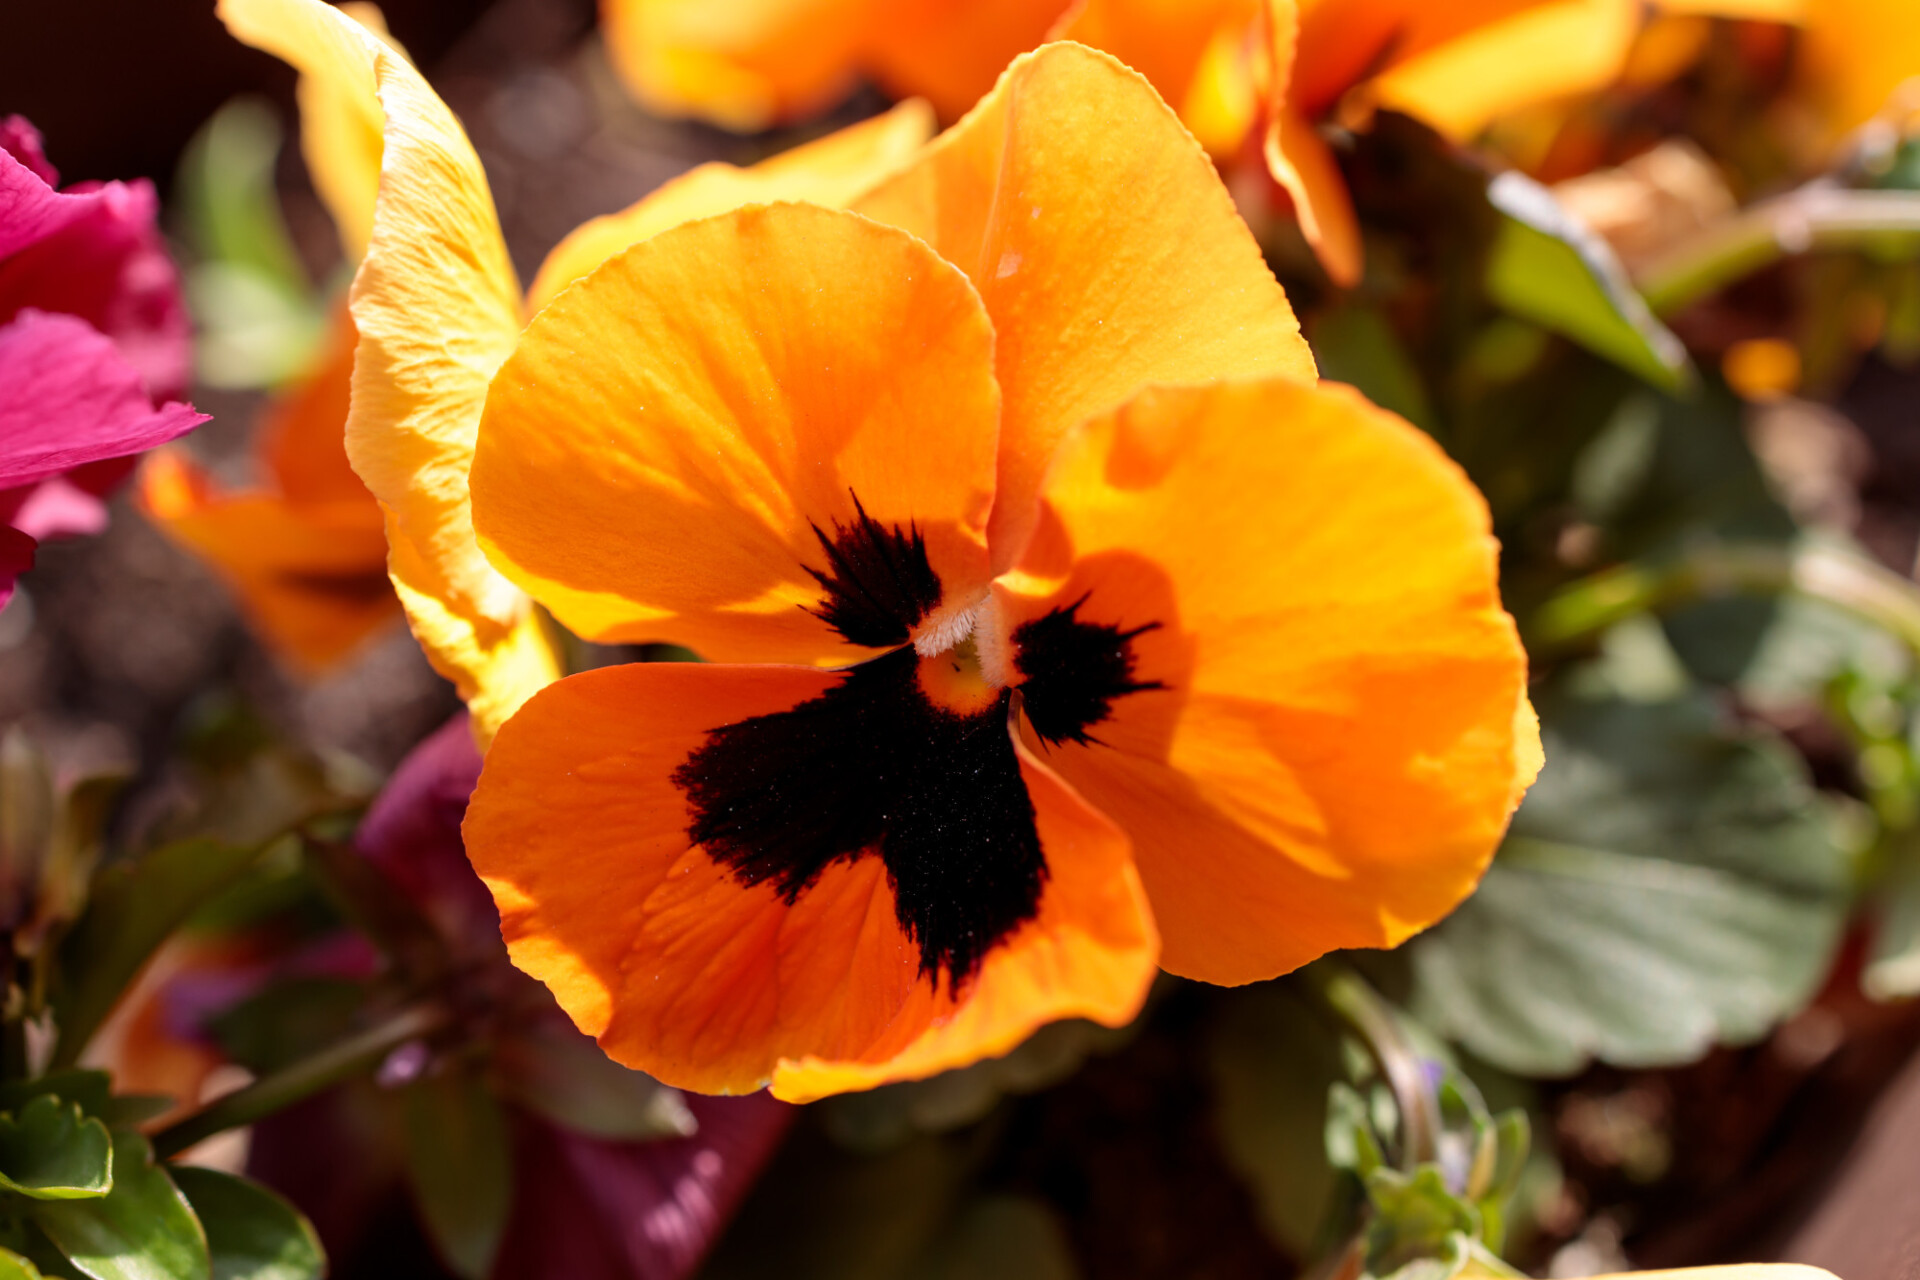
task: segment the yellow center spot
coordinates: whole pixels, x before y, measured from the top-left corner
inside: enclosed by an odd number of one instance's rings
[[[932,704],[959,715],[971,715],[991,707],[1002,691],[984,677],[973,638],[969,638],[941,653],[919,656],[917,680]]]

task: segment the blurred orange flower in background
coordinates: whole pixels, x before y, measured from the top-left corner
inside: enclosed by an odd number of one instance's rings
[[[603,643],[675,640],[717,662],[607,667],[549,685],[499,730],[464,828],[469,855],[494,892],[510,952],[614,1058],[684,1088],[801,1099],[918,1076],[1008,1051],[1041,1023],[1077,1015],[1115,1026],[1134,1017],[1157,967],[1221,984],[1267,979],[1338,947],[1396,945],[1470,892],[1540,761],[1521,648],[1496,592],[1496,550],[1481,497],[1427,437],[1344,388],[1319,386],[1291,309],[1205,154],[1140,76],[1101,52],[1059,43],[1017,60],[985,102],[847,212],[775,203],[675,228],[609,259],[536,316],[492,382],[471,471],[475,526],[492,563],[575,632]]]
[[[1316,127],[1329,118],[1354,128],[1377,106],[1405,111],[1456,139],[1469,138],[1504,111],[1596,90],[1617,76],[1641,16],[1635,0],[1477,0],[1439,5],[1408,0],[1214,0],[997,0],[984,6],[932,0],[877,4],[870,0],[771,0],[722,6],[690,0],[604,0],[601,18],[612,60],[643,105],[665,114],[696,115],[739,130],[761,128],[824,109],[849,90],[857,74],[870,75],[892,93],[928,96],[946,119],[956,118],[989,88],[1007,58],[1044,38],[1073,40],[1106,50],[1145,75],[1217,158],[1234,162],[1251,144],[1292,200],[1307,238],[1336,283],[1354,284],[1362,268],[1358,226],[1328,144]]]

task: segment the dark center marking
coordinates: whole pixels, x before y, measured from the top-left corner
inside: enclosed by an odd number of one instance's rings
[[[937,982],[944,969],[952,991],[974,976],[989,949],[1035,915],[1046,871],[1033,811],[1007,727],[1008,692],[971,714],[957,714],[930,701],[920,684],[916,652],[903,648],[846,670],[835,687],[790,709],[715,729],[673,774],[693,813],[687,834],[746,885],[770,882],[790,905],[834,862],[875,852],[885,863],[901,928],[921,948],[921,973]]]
[[[1134,680],[1136,660],[1130,641],[1160,625],[1155,621],[1126,631],[1117,626],[1083,621],[1076,616],[1088,597],[1082,598],[1021,625],[1013,634],[1015,664],[1020,676],[1027,717],[1039,737],[1055,746],[1067,740],[1084,745],[1100,741],[1089,731],[1109,717],[1113,701],[1127,694],[1166,687],[1159,681]]]
[[[871,855],[883,859],[902,931],[919,947],[921,974],[956,991],[975,976],[989,951],[1035,915],[1048,871],[1033,811],[1007,725],[1010,689],[955,700],[944,691],[964,665],[956,653],[923,660],[908,644],[912,628],[941,603],[941,587],[918,529],[882,526],[855,500],[857,520],[828,534],[815,526],[829,568],[809,571],[828,595],[812,612],[854,644],[897,649],[845,670],[830,689],[789,709],[713,729],[672,775],[689,804],[688,836],[745,885],[768,883],[791,905],[834,863]],[[1085,597],[1018,628],[1013,637],[1026,714],[1046,742],[1098,743],[1091,730],[1106,719],[1116,698],[1163,685],[1135,679],[1131,640],[1157,624],[1127,629],[1079,620]],[[921,671],[921,663],[952,662],[954,670]]]
[[[941,582],[929,563],[923,537],[916,526],[888,528],[869,516],[854,495],[857,518],[851,526],[835,522],[832,538],[816,525],[812,526],[830,565],[826,572],[808,567],[807,572],[828,592],[826,601],[808,611],[838,631],[849,643],[876,648],[907,644],[911,628],[941,603]]]

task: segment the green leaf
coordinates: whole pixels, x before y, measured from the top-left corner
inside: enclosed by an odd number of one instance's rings
[[[1376,404],[1395,413],[1431,433],[1436,421],[1431,401],[1416,364],[1383,314],[1377,309],[1349,301],[1319,313],[1311,327],[1311,344],[1323,378],[1353,384]]]
[[[44,1094],[29,1101],[17,1114],[0,1114],[0,1186],[39,1200],[64,1200],[104,1197],[113,1186],[113,1141],[104,1123],[87,1117],[79,1104]]]
[[[1682,342],[1655,318],[1607,244],[1570,215],[1544,187],[1515,171],[1499,174],[1488,187],[1488,199],[1503,215],[1488,262],[1486,288],[1493,301],[1508,311],[1565,336],[1655,386],[1670,390],[1682,389],[1692,373]]]
[[[211,1267],[206,1237],[191,1209],[164,1169],[153,1164],[147,1139],[135,1133],[125,1132],[114,1135],[114,1183],[112,1192],[102,1199],[35,1202],[32,1219],[79,1271],[97,1280],[207,1280]]]
[[[7,1249],[0,1249],[0,1280],[43,1280],[42,1273],[31,1261]]]
[[[1439,1167],[1427,1163],[1410,1174],[1387,1168],[1377,1169],[1365,1179],[1366,1193],[1375,1213],[1367,1228],[1369,1271],[1378,1275],[1403,1274],[1403,1280],[1419,1277],[1435,1280],[1456,1274],[1466,1262],[1465,1246],[1480,1231],[1479,1215],[1471,1204],[1450,1192]]]
[[[0,1111],[15,1112],[32,1099],[45,1095],[52,1095],[77,1104],[89,1115],[100,1116],[107,1106],[110,1095],[110,1075],[105,1071],[75,1068],[49,1072],[29,1080],[15,1080],[0,1082]]]
[[[567,1129],[599,1137],[630,1140],[690,1136],[698,1127],[680,1092],[610,1060],[594,1041],[567,1026],[536,1028],[498,1040],[493,1061],[504,1095]]]
[[[1909,830],[1893,843],[1891,864],[1876,889],[1874,942],[1863,976],[1862,986],[1870,997],[1884,1001],[1920,995],[1920,833]]]
[[[211,1280],[316,1280],[326,1274],[325,1256],[314,1228],[289,1202],[257,1183],[210,1169],[177,1166],[173,1171],[174,1180],[206,1231],[212,1262]]]
[[[260,856],[263,847],[229,845],[207,840],[187,840],[161,847],[132,862],[110,867],[96,878],[90,907],[60,948],[64,984],[54,999],[59,1038],[53,1066],[71,1066],[107,1014],[162,942],[208,900],[239,880]]]
[[[1540,702],[1547,763],[1478,892],[1450,918],[1412,946],[1415,1010],[1426,1021],[1492,1063],[1526,1075],[1573,1072],[1592,1056],[1623,1067],[1689,1062],[1717,1042],[1748,1042],[1803,1004],[1826,969],[1847,907],[1847,858],[1796,754],[1769,732],[1728,726],[1704,696],[1651,704],[1551,696]]]
[[[1331,1026],[1284,984],[1268,983],[1226,993],[1206,1047],[1218,1117],[1215,1128],[1228,1161],[1246,1181],[1267,1232],[1295,1257],[1306,1257],[1337,1192],[1337,1174],[1322,1153],[1323,1138],[1336,1122],[1328,1110],[1329,1088],[1341,1078],[1341,1053]],[[1365,1132],[1364,1104],[1353,1098],[1361,1113],[1362,1141],[1372,1147],[1372,1135]]]
[[[510,1149],[504,1114],[477,1071],[456,1069],[415,1081],[402,1092],[408,1173],[423,1219],[444,1260],[458,1274],[471,1280],[484,1280],[490,1271],[501,1240],[511,1194]]]

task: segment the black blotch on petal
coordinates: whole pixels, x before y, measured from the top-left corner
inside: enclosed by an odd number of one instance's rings
[[[829,691],[787,710],[715,729],[673,774],[690,805],[689,837],[747,886],[769,881],[788,903],[795,902],[833,862],[875,854],[885,862],[900,925],[920,949],[920,972],[937,983],[943,970],[953,990],[974,976],[989,950],[1035,914],[1047,872],[1032,807],[1007,728],[1007,693],[974,715],[959,715],[929,702],[918,682],[916,653],[908,647],[854,667]]]
[[[1166,687],[1159,681],[1135,681],[1135,660],[1130,640],[1159,626],[1157,621],[1124,631],[1118,626],[1081,621],[1076,615],[1088,596],[1082,598],[1021,625],[1013,633],[1015,664],[1019,672],[1026,714],[1037,735],[1050,744],[1098,742],[1089,731],[1109,717],[1112,701],[1127,694]]]
[[[808,567],[807,571],[828,593],[826,601],[808,611],[830,625],[852,644],[878,648],[906,644],[912,628],[941,602],[941,582],[929,564],[924,539],[917,527],[886,527],[868,515],[855,494],[856,521],[850,526],[835,522],[832,537],[816,525],[812,526],[829,562],[826,572]]]

